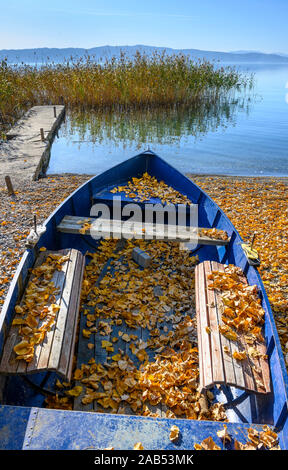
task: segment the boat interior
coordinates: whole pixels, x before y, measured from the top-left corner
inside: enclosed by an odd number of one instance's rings
[[[285,368],[277,332],[267,297],[257,270],[249,264],[244,253],[240,248],[241,238],[231,223],[215,203],[194,183],[151,152],[145,152],[100,175],[93,178],[72,194],[46,221],[46,232],[41,236],[36,248],[28,249],[23,257],[10,290],[11,294],[4,307],[5,316],[2,321],[0,344],[2,350],[8,329],[14,315],[14,309],[25,288],[29,270],[35,262],[37,251],[42,247],[52,251],[74,248],[86,255],[86,267],[102,245],[104,240],[96,240],[86,233],[79,234],[59,232],[57,228],[65,216],[90,217],[92,205],[98,203],[105,204],[111,208],[113,203],[112,189],[125,184],[133,177],[139,177],[146,172],[167,184],[188,197],[192,204],[198,204],[198,223],[200,227],[215,228],[226,231],[230,239],[229,243],[224,246],[199,244],[188,252],[190,258],[198,257],[200,263],[206,260],[238,266],[243,270],[250,285],[257,285],[265,313],[264,333],[269,360],[271,377],[271,393],[259,394],[224,385],[216,386],[212,389],[213,401],[223,405],[229,423],[260,424],[273,425],[279,433],[282,446],[287,446],[287,375],[282,375]],[[75,349],[75,359],[74,368],[81,368],[89,359],[94,358],[96,363],[103,365],[111,360],[111,356],[122,349],[136,367],[140,367],[141,363],[129,346],[121,337],[125,334],[147,342],[150,336],[150,330],[141,326],[137,329],[130,327],[124,322],[120,325],[114,324],[100,334],[99,322],[103,322],[106,318],[97,317],[95,334],[85,338],[81,333],[87,323],[87,310],[92,313],[93,307],[88,303],[82,302],[80,313],[79,327]],[[49,398],[57,393],[59,397],[65,396],[65,389],[57,388],[57,381],[64,381],[55,371],[44,371],[35,374],[1,376],[1,404],[16,407],[29,407],[49,408]],[[95,288],[99,287],[107,274],[113,277],[116,263],[121,273],[121,263],[124,258],[129,241],[119,240],[113,246],[112,255],[104,260],[98,271]],[[73,403],[73,410],[112,414],[111,409],[103,408],[96,402],[83,405],[77,396]],[[150,405],[151,416],[165,418],[167,409],[161,404]],[[192,319],[195,315],[195,301],[191,297],[191,304],[182,310],[183,317],[188,313]],[[102,341],[112,342],[112,338],[118,338],[112,353],[101,347]],[[164,319],[160,326],[160,333],[168,334],[172,327],[171,322]],[[121,198],[121,208],[136,200],[120,192]],[[157,351],[147,348],[149,362],[153,362]],[[127,415],[138,414],[127,406],[121,413]],[[138,266],[140,282],[145,273],[145,268]],[[159,198],[151,198],[148,202],[153,204],[161,202]],[[155,300],[159,299],[163,293],[158,291],[156,285]],[[142,242],[135,241],[134,246],[143,246]],[[173,314],[173,306],[171,306],[167,315]],[[165,249],[159,256],[159,261],[165,253]],[[157,242],[152,241],[150,245],[155,247]],[[144,209],[144,202],[140,202],[140,206]],[[148,248],[150,241],[145,241]],[[190,283],[194,282],[193,275]]]

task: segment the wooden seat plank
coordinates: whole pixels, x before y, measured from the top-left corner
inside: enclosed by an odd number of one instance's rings
[[[204,356],[202,342],[201,312],[200,307],[200,300],[198,300],[198,296],[200,296],[200,291],[199,287],[203,281],[204,277],[200,278],[200,274],[201,270],[199,267],[195,272],[195,306],[197,325],[198,352],[199,362],[199,382],[200,388],[205,388],[204,381],[204,367],[203,360]]]
[[[219,327],[223,323],[222,316],[224,309],[221,292],[217,290],[209,288],[209,281],[207,277],[213,271],[225,272],[225,265],[214,262],[206,261],[196,267],[195,277],[197,324],[199,347],[199,364],[200,384],[203,389],[210,388],[217,384],[223,384],[223,369],[225,377],[224,384],[257,393],[270,393],[270,374],[268,362],[264,355],[266,354],[266,348],[265,344],[255,340],[252,346],[260,353],[260,357],[251,357],[248,353],[248,348],[252,345],[248,345],[244,334],[238,333],[238,337],[237,341],[232,341],[220,334]],[[233,353],[236,352],[246,351],[247,356],[246,360],[239,361],[233,357]],[[207,341],[207,335],[205,335],[206,325],[210,325],[210,341]],[[244,274],[240,281],[247,284],[247,280]],[[218,353],[220,345],[222,350],[222,355]],[[213,297],[215,300],[215,307],[213,303]],[[217,311],[217,319],[214,312]],[[219,341],[216,335],[218,331]],[[228,353],[224,351],[224,346]],[[211,367],[212,375],[210,372]]]
[[[36,260],[34,267],[39,267],[50,253],[54,254],[69,255],[69,260],[62,265],[60,270],[55,271],[52,278],[57,291],[49,303],[60,304],[60,309],[56,312],[55,321],[50,330],[47,331],[43,342],[35,346],[33,360],[29,363],[23,360],[17,360],[14,347],[21,339],[18,332],[19,328],[17,325],[11,327],[5,343],[0,364],[0,373],[9,374],[22,374],[35,373],[46,370],[50,370],[55,371],[66,378],[71,377],[72,369],[73,354],[75,342],[75,332],[77,325],[83,270],[84,257],[79,251],[67,249],[56,252],[45,251],[40,253]],[[23,304],[25,297],[25,291],[19,304]],[[68,331],[65,333],[66,325]]]
[[[196,312],[198,329],[198,339],[201,350],[199,352],[199,358],[201,362],[200,367],[201,372],[200,375],[200,384],[204,387],[207,382],[212,383],[213,381],[212,368],[211,343],[209,335],[207,332],[210,326],[208,322],[207,313],[207,300],[206,293],[204,265],[202,263],[196,267],[198,268],[196,273],[197,275],[196,298]]]
[[[251,385],[252,382],[256,388],[259,393],[266,393],[270,392],[270,373],[268,361],[262,357],[266,355],[266,345],[256,340],[255,340],[252,346],[258,350],[261,355],[259,358],[254,358],[253,361],[250,358],[249,369],[247,366],[247,361],[243,361],[244,368],[246,371],[250,369],[247,382]],[[248,355],[248,346],[243,336],[244,335],[240,335],[240,340]],[[245,276],[243,274],[242,281],[244,284],[248,284]],[[253,369],[253,365],[256,366]],[[259,373],[256,371],[259,370]]]
[[[18,329],[12,329],[14,330],[11,329],[6,340],[5,345],[2,356],[0,366],[0,372],[4,373],[8,373],[8,371],[11,373],[16,373],[18,365],[16,360],[12,361],[11,358],[11,350],[12,352],[14,347],[20,340],[20,338],[18,334]]]
[[[226,383],[233,386],[236,383],[243,388],[246,386],[243,369],[243,363],[242,365],[233,358],[233,354],[235,351],[239,351],[239,343],[234,342],[230,341],[224,336],[220,334],[222,343],[223,361],[225,365],[226,377]],[[221,300],[221,295],[214,291],[218,310],[219,326],[224,324],[221,318],[224,308],[223,304]],[[211,262],[211,268],[207,272],[209,275],[212,271],[212,270],[224,272],[224,265],[220,264],[221,263]],[[224,345],[230,350],[230,354],[226,354],[224,351]]]
[[[57,319],[54,326],[54,331],[53,340],[47,366],[50,370],[58,369],[61,353],[65,355],[66,351],[64,347],[62,351],[62,348],[64,335],[69,308],[71,304],[72,298],[74,299],[75,295],[80,296],[81,292],[73,291],[73,283],[74,275],[76,275],[77,255],[77,250],[71,249],[69,261],[67,261],[68,266],[65,276],[63,272],[64,281],[61,300],[60,309],[58,312]],[[72,305],[73,309],[74,311],[74,305]],[[70,355],[70,348],[68,352]]]
[[[211,344],[210,348],[213,367],[212,366],[213,374],[213,381],[220,383],[224,383],[227,381],[231,381],[234,377],[233,364],[231,368],[231,360],[225,360],[223,351],[223,347],[226,342],[226,338],[222,338],[219,332],[218,325],[221,324],[221,314],[219,311],[217,299],[215,291],[207,288],[207,280],[205,275],[204,277],[205,285],[207,292],[207,304],[211,334],[210,332]],[[212,272],[210,261],[204,263],[205,274],[207,273],[208,274]]]
[[[77,286],[79,286],[83,277],[85,264],[85,259],[78,251],[75,256],[77,256],[76,265],[72,287],[72,292],[67,314],[67,317],[62,344],[62,352],[58,367],[58,372],[64,376],[71,377],[72,373],[73,359],[74,353],[76,341],[76,337],[79,314],[81,295],[81,291],[77,290]],[[77,315],[73,314],[77,311]]]
[[[238,336],[237,349],[233,342],[231,342],[233,351],[241,351],[239,352],[245,351],[248,358],[240,362],[236,360],[234,360],[235,369],[238,366],[242,367],[244,382],[245,386],[243,388],[254,391],[257,387],[254,376],[252,368],[251,360],[248,354],[248,346],[244,336],[245,335],[240,332],[239,331]],[[224,265],[218,265],[220,271],[224,272]],[[242,282],[247,284],[246,278],[243,273]],[[239,385],[241,385],[240,383],[239,381]]]
[[[177,225],[177,234],[168,234],[168,225],[163,224],[163,231],[161,224],[160,226],[154,223],[140,222],[139,223],[135,222],[132,231],[127,229],[127,221],[105,219],[101,219],[102,228],[97,232],[97,227],[93,227],[92,234],[96,235],[105,229],[108,232],[112,234],[112,226],[113,228],[113,233],[115,238],[119,237],[126,238],[143,238],[148,236],[152,239],[162,239],[168,241],[189,242],[191,237],[196,240],[195,226],[191,228]],[[86,217],[72,216],[66,215],[61,221],[57,228],[58,231],[65,233],[80,234],[86,224],[91,224],[97,220],[95,217]],[[229,244],[230,239],[224,240],[211,238],[203,234],[198,234],[198,244],[209,245],[217,245],[221,246]],[[88,235],[91,233],[89,229],[84,233]],[[202,229],[198,228],[199,233],[200,233]]]
[[[34,370],[41,370],[47,368],[54,334],[54,328],[51,328],[46,334],[44,341],[35,347],[33,360],[29,363],[25,363],[25,361],[19,361],[19,366],[23,366],[21,370],[18,366],[17,373],[24,373],[24,366],[27,365],[27,373],[31,372]],[[56,271],[53,276],[52,280],[57,288],[59,288],[59,292],[56,296],[55,302],[56,306],[61,304],[62,292],[65,279],[65,274],[67,270],[68,266],[68,261],[62,267],[62,271]],[[44,260],[44,256],[42,256],[42,261]],[[67,251],[62,254],[67,254]]]

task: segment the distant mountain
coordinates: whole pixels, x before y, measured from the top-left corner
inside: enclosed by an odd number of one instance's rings
[[[260,52],[262,51],[254,50],[237,50],[235,51],[229,51],[230,53],[239,54],[257,53],[263,54]]]
[[[239,51],[227,52],[207,51],[195,49],[176,49],[143,45],[127,46],[111,46],[107,45],[88,49],[80,48],[42,48],[28,49],[6,50],[0,50],[0,60],[7,59],[9,63],[35,63],[40,64],[54,62],[58,63],[72,59],[77,59],[89,55],[92,60],[97,62],[115,56],[117,59],[123,51],[129,57],[133,57],[137,50],[150,56],[155,51],[161,53],[165,52],[168,55],[182,53],[196,59],[206,59],[210,61],[219,61],[225,63],[288,63],[288,56],[281,54],[270,54],[253,51]]]

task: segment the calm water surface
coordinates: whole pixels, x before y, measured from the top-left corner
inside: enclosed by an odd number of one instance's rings
[[[241,65],[241,69],[255,73],[255,85],[252,91],[221,101],[217,106],[210,104],[193,109],[164,111],[154,110],[144,112],[104,114],[92,113],[69,113],[52,147],[50,163],[47,174],[70,172],[77,173],[98,174],[120,162],[148,148],[155,152],[182,172],[214,174],[262,176],[288,176],[288,67],[283,65]]]

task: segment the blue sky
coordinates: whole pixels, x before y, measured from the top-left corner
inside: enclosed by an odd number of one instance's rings
[[[90,0],[48,0],[44,1],[26,0],[0,0],[0,49],[47,47],[83,47],[87,48],[104,45],[129,45],[142,44],[178,48],[193,48],[207,50],[229,51],[234,50],[257,50],[265,52],[277,52],[288,53],[288,0],[146,0],[142,2],[135,0],[108,0],[104,1]]]

